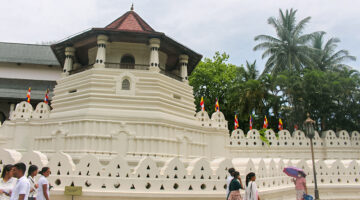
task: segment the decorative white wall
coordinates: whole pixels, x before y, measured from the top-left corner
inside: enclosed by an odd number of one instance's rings
[[[286,160],[279,158],[239,158],[229,159],[221,158],[210,160],[203,158],[192,159],[188,162],[175,158],[166,159],[161,162],[155,160],[151,157],[143,157],[136,166],[130,168],[132,160],[124,157],[118,156],[112,159],[106,164],[101,163],[96,156],[90,154],[83,157],[75,165],[69,154],[59,152],[49,160],[42,152],[32,151],[22,155],[14,150],[0,149],[0,168],[5,164],[21,161],[27,164],[35,164],[39,166],[50,166],[52,173],[49,178],[51,185],[55,187],[52,192],[59,199],[65,186],[75,185],[83,187],[84,195],[101,196],[105,193],[126,193],[131,194],[136,193],[151,192],[152,196],[161,198],[162,194],[166,193],[186,199],[190,199],[195,195],[209,195],[215,199],[221,199],[225,195],[227,172],[228,168],[233,167],[240,171],[243,182],[246,174],[251,171],[256,173],[257,177],[256,181],[261,195],[267,199],[294,199],[295,196],[293,190],[294,185],[290,178],[282,172],[283,167],[291,165],[304,169],[308,173],[307,180],[310,193],[313,186],[313,177],[310,160]],[[318,181],[320,192],[323,196],[333,195],[331,199],[342,199],[344,194],[340,190],[337,194],[327,191],[330,189],[343,188],[352,189],[353,193],[347,195],[349,199],[356,199],[356,190],[360,190],[360,160],[316,160],[318,172]],[[180,196],[186,192],[187,197]]]

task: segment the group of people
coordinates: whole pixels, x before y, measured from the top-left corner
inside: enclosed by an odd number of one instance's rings
[[[0,200],[49,200],[50,195],[49,191],[50,187],[49,183],[47,179],[51,172],[49,167],[43,167],[40,172],[38,172],[38,168],[36,165],[32,165],[28,168],[28,172],[26,177],[26,165],[23,163],[18,163],[14,165],[5,165],[1,173],[0,188]],[[35,178],[38,173],[42,175],[41,176],[36,183]]]
[[[243,185],[240,177],[240,173],[233,168],[228,169],[230,176],[227,177],[227,193],[226,191],[227,200],[243,200],[242,196],[240,194],[240,189],[244,189],[245,191],[245,195],[244,200],[260,200],[260,198],[258,192],[256,182],[255,184],[256,177],[255,173],[251,172],[246,175],[246,177],[245,188]],[[296,199],[299,200],[304,200],[304,195],[305,197],[308,193],[306,185],[306,175],[303,171],[299,171],[297,176],[293,181],[295,185],[296,193]]]
[[[251,172],[246,175],[245,186],[245,188],[243,185],[240,177],[240,173],[233,168],[231,168],[227,171],[229,172],[230,176],[227,177],[227,191],[226,196],[227,194],[227,200],[243,200],[243,199],[240,193],[240,189],[244,189],[245,191],[245,195],[244,200],[260,200],[260,196],[259,198],[256,182],[255,184],[256,177],[255,173]]]

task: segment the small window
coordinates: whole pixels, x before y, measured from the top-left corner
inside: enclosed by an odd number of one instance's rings
[[[130,90],[130,81],[128,79],[124,79],[122,82],[122,90]]]
[[[121,68],[124,69],[134,69],[135,65],[135,60],[133,56],[131,55],[124,55],[121,59]]]

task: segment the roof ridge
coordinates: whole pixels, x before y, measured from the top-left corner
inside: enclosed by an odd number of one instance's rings
[[[123,22],[127,15],[128,16],[129,15],[131,11],[128,11],[122,15],[114,20],[109,24],[104,27],[106,28],[114,23],[119,20],[120,20],[120,19],[122,20],[117,23],[119,24],[119,22],[122,22]],[[120,18],[122,18],[124,19],[122,19]]]
[[[17,44],[22,45],[37,46],[49,46],[49,47],[52,45],[48,44],[50,45],[45,44],[41,44],[27,43],[13,42],[0,42],[0,44]]]
[[[129,12],[133,12],[135,17],[135,18],[141,27],[145,30],[149,28],[150,28],[150,30],[155,32],[155,31],[150,25],[145,22],[147,21],[144,21],[135,11],[131,11]],[[148,25],[148,28],[144,27],[144,23],[147,27]]]
[[[137,29],[134,27],[138,26],[138,29],[142,29],[137,31],[148,32],[155,32],[155,30],[138,15],[135,11],[131,10],[129,11],[128,11],[124,14],[116,19],[106,26],[105,27],[105,28],[112,29],[126,30],[128,28],[133,29]],[[119,28],[124,25],[126,26],[129,26],[129,20],[134,20],[136,24],[130,24],[130,27],[124,28],[125,27]]]

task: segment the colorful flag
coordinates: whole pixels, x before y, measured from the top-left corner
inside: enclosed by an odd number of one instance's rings
[[[30,103],[31,95],[31,88],[30,86],[27,93],[26,100],[29,104]]]
[[[250,118],[249,125],[251,131],[253,127],[253,119],[251,115],[250,114]]]
[[[44,103],[48,104],[49,102],[49,98],[48,93],[49,95],[49,89],[47,89],[44,100]]]
[[[219,107],[219,103],[217,98],[216,97],[215,110],[216,111],[220,111]]]
[[[268,128],[268,121],[266,116],[265,115],[263,127],[264,129]]]
[[[283,130],[283,123],[280,117],[279,122],[279,123],[278,127],[279,131]]]
[[[235,130],[239,127],[238,118],[237,120],[237,116],[235,113],[234,126],[234,130]]]
[[[297,131],[298,129],[298,125],[296,123],[294,126],[294,131]]]
[[[201,111],[205,111],[204,102],[203,97],[201,97],[201,103],[200,101]]]

